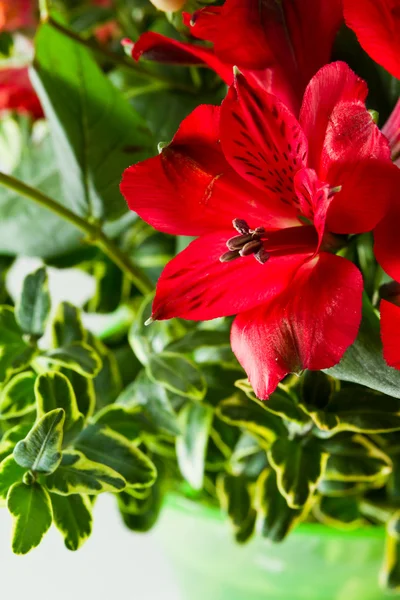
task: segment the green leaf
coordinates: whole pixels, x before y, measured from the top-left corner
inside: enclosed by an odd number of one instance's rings
[[[63,437],[63,427],[65,416],[63,409],[56,409],[43,416],[34,426],[30,431],[24,440],[19,441],[14,448],[13,456],[19,465],[34,472],[48,474],[52,472],[57,468],[61,461],[62,456],[61,452]]]
[[[396,398],[400,398],[400,371],[388,366],[383,358],[380,334],[380,324],[375,312],[367,297],[364,294],[363,305],[363,317],[358,336],[355,342],[346,352],[339,364],[325,371],[332,376],[342,380],[358,383]]]
[[[101,360],[102,365],[99,373],[95,376],[94,381],[97,408],[113,403],[116,399],[122,388],[122,382],[117,361],[113,353],[109,351],[107,347],[98,339],[88,332],[88,342],[92,348],[96,351]]]
[[[121,393],[116,402],[123,407],[130,409],[139,407],[143,409],[150,420],[155,426],[159,430],[171,435],[176,435],[180,433],[177,415],[173,409],[164,388],[154,382],[150,381],[145,371],[141,371],[134,382],[131,384]]]
[[[52,522],[52,509],[49,495],[45,489],[37,483],[28,486],[24,483],[16,483],[10,489],[7,498],[7,507],[13,518],[12,545],[12,549],[15,554],[25,554],[39,545],[43,537],[50,527]]]
[[[50,494],[54,523],[63,536],[65,545],[67,549],[74,551],[80,548],[81,546],[91,534],[92,530],[92,506],[90,500],[86,497],[79,494],[75,494],[70,496],[62,496],[55,494]]]
[[[0,461],[11,454],[12,454],[14,448],[18,441],[22,440],[29,432],[31,428],[31,424],[28,422],[23,422],[11,428],[6,431],[2,438],[0,442]]]
[[[118,492],[125,488],[127,482],[117,472],[103,464],[89,460],[81,452],[75,451],[69,451],[63,453],[61,464],[53,473],[46,478],[46,486],[52,492],[63,495],[77,494],[81,493],[86,494],[96,494],[108,491],[111,492]]]
[[[56,30],[50,25],[45,24],[38,29],[35,46],[36,51],[32,81],[40,99],[49,122],[65,190],[72,210],[78,214],[87,217],[112,220],[119,218],[126,210],[126,205],[119,191],[119,184],[122,171],[133,163],[148,156],[152,141],[145,124],[97,65],[89,50]]]
[[[224,473],[222,473],[218,476],[217,483],[217,494],[223,511],[226,512],[232,524],[236,539],[240,543],[246,542],[251,536],[254,530],[256,513],[252,507],[252,500],[248,485],[248,480],[242,476],[236,476]]]
[[[0,382],[5,380],[13,374],[27,367],[32,359],[36,352],[35,348],[26,344],[22,338],[22,334],[15,320],[14,310],[7,306],[0,306]]]
[[[42,374],[37,378],[35,386],[35,392],[37,404],[37,415],[39,418],[53,410],[58,409],[63,409],[65,414],[64,431],[64,445],[68,444],[75,437],[79,434],[84,425],[84,417],[79,411],[74,391],[67,377],[58,372],[47,372]]]
[[[82,323],[79,309],[68,302],[62,302],[58,307],[52,323],[52,334],[53,346],[56,348],[63,346],[67,346],[74,342],[87,342],[87,334]]]
[[[182,433],[176,439],[176,451],[179,469],[186,480],[194,489],[202,489],[203,483],[206,451],[213,414],[211,408],[200,404],[187,403],[179,413],[179,421]]]
[[[396,398],[378,393],[358,386],[343,389],[332,396],[325,409],[310,413],[315,423],[320,429],[332,432],[349,431],[368,433],[381,433],[400,430],[400,401]]]
[[[94,413],[96,401],[96,397],[93,378],[88,378],[70,369],[60,368],[59,372],[66,376],[72,386],[77,402],[79,412],[83,414],[86,419],[91,417]]]
[[[389,457],[370,440],[359,434],[353,435],[350,437],[339,434],[321,443],[325,451],[329,452],[329,457],[326,468],[325,478],[342,481],[359,481],[364,482],[379,480],[383,477],[387,477],[392,472],[392,463]]]
[[[0,394],[0,419],[10,419],[23,416],[35,410],[35,403],[34,386],[36,378],[36,374],[31,371],[27,371],[16,375],[5,385]]]
[[[220,403],[216,410],[217,415],[228,424],[240,427],[247,431],[255,434],[270,444],[278,437],[282,435],[287,435],[287,431],[281,419],[277,417],[263,408],[258,401],[256,402],[249,399],[243,394],[238,394]]]
[[[242,380],[238,380],[235,385],[240,389],[253,401],[266,410],[284,419],[295,422],[300,425],[304,425],[310,422],[310,418],[307,414],[301,407],[297,405],[294,399],[282,390],[274,392],[267,401],[261,403],[257,398],[250,384],[247,379]]]
[[[165,349],[169,352],[185,354],[189,354],[203,347],[218,347],[223,346],[230,347],[229,331],[203,330],[195,330],[189,332],[184,336],[170,343]]]
[[[306,439],[302,440],[296,439],[280,438],[275,441],[268,452],[268,459],[271,465],[277,473],[277,482],[280,493],[285,497],[289,507],[295,509],[303,507],[312,496],[324,472],[328,456],[320,447],[317,440],[313,439]]]
[[[34,256],[45,258],[52,258],[73,250],[81,244],[82,234],[72,225],[44,207],[40,206],[11,190],[1,186],[0,191],[0,254]],[[22,150],[21,154],[17,159],[17,166],[12,171],[12,175],[57,200],[62,205],[67,205],[71,197],[67,195],[65,200],[61,195],[59,170],[55,163],[54,152],[49,135],[43,135],[44,122],[40,121],[34,127],[31,135],[30,129],[21,141]],[[10,154],[10,150],[4,147],[0,140],[0,153]],[[13,140],[17,137],[14,133]]]
[[[174,393],[197,401],[202,400],[205,396],[207,389],[206,383],[201,372],[193,362],[186,358],[177,354],[164,352],[158,355],[151,356],[147,368],[147,373],[151,380],[159,384],[168,390]]]
[[[99,425],[103,425],[108,427],[131,441],[140,440],[142,433],[149,431],[153,433],[157,430],[148,418],[139,408],[128,410],[121,406],[111,405],[98,412],[92,422]]]
[[[129,507],[121,502],[120,499],[121,494],[118,495],[118,502],[121,514],[125,525],[131,530],[144,533],[150,530],[156,524],[162,505],[163,496],[162,487],[157,481],[150,489],[147,497],[139,501],[132,498]],[[135,512],[133,508],[133,503],[137,509]],[[123,493],[125,500],[127,495]]]
[[[330,527],[334,527],[339,529],[348,530],[356,529],[365,525],[365,521],[362,517],[358,505],[359,503],[358,498],[353,496],[340,498],[333,498],[322,496],[316,506],[315,504],[313,511],[318,520]]]
[[[380,575],[380,580],[381,584],[391,591],[396,591],[400,590],[400,511],[396,511],[388,522],[386,527],[387,529],[386,539],[385,556]]]
[[[16,307],[15,315],[18,323],[24,332],[35,338],[40,338],[44,333],[51,306],[49,290],[48,289],[48,281],[46,269],[42,267],[33,273],[27,275],[23,283],[23,287],[19,302]]]
[[[42,355],[49,362],[56,365],[60,365],[68,369],[73,370],[82,375],[88,377],[95,377],[100,372],[102,365],[101,359],[96,351],[92,347],[85,343],[81,342],[74,342],[68,345],[43,353]]]
[[[274,542],[279,542],[283,540],[291,530],[302,518],[304,511],[297,509],[290,508],[278,489],[276,473],[273,469],[265,469],[261,474],[257,481],[256,490],[256,503],[257,511],[260,517],[261,529],[262,535]]]
[[[108,466],[113,469],[125,479],[128,485],[137,488],[143,488],[153,485],[157,474],[155,467],[151,460],[131,442],[119,434],[104,426],[95,425],[91,425],[82,432],[75,444],[76,449],[82,452],[88,459],[102,464]]]
[[[5,500],[9,489],[12,485],[18,482],[21,482],[24,474],[26,470],[17,464],[13,456],[7,456],[0,464],[0,500]]]

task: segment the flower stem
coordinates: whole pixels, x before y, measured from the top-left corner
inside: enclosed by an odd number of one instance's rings
[[[92,224],[71,211],[40,191],[11,176],[0,172],[0,184],[17,193],[33,201],[37,204],[48,209],[70,223],[87,235],[86,241],[95,245],[105,253],[129,278],[132,282],[143,294],[147,294],[153,290],[153,285],[144,272],[132,263],[130,259],[101,229],[98,225]]]

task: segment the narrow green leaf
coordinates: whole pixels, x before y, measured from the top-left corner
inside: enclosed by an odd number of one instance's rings
[[[79,309],[68,302],[62,302],[58,307],[52,323],[52,337],[54,349],[56,348],[70,344],[74,342],[87,342],[87,335],[82,323]]]
[[[151,380],[176,394],[195,400],[202,400],[206,394],[207,388],[205,380],[197,366],[190,360],[177,354],[164,352],[158,355],[154,355],[150,357],[147,367],[147,373]]]
[[[90,51],[82,45],[62,34],[50,25],[46,24],[39,28],[35,42],[36,53],[32,80],[42,104],[51,129],[56,156],[58,160],[66,196],[72,210],[80,215],[101,220],[113,220],[119,218],[126,210],[126,205],[119,191],[119,184],[122,171],[133,163],[147,156],[152,149],[152,141],[145,124],[97,65]]]
[[[303,507],[312,496],[324,472],[328,457],[326,453],[321,450],[317,440],[313,439],[307,439],[300,441],[297,439],[280,438],[275,441],[268,452],[268,458],[271,465],[277,473],[277,482],[280,493],[285,497],[289,507],[295,509]]]
[[[95,377],[100,372],[102,365],[101,359],[96,351],[92,347],[85,343],[81,342],[74,342],[70,344],[56,349],[45,352],[42,356],[44,356],[48,362],[73,370],[82,375],[88,377]]]
[[[194,489],[202,489],[203,483],[206,451],[213,414],[211,408],[200,404],[187,403],[179,413],[179,421],[182,433],[176,439],[176,450],[179,469],[186,480]]]
[[[63,427],[65,416],[63,409],[56,409],[43,416],[33,427],[24,440],[19,441],[15,446],[13,454],[14,458],[19,465],[34,472],[48,474],[52,472],[57,468],[61,461],[62,456],[61,452],[63,437]]]
[[[78,550],[91,534],[92,530],[92,506],[90,500],[86,497],[79,494],[75,494],[70,496],[62,496],[55,494],[50,494],[52,506],[54,523],[63,536],[66,548],[72,551]]]
[[[15,315],[17,321],[24,333],[28,334],[36,338],[40,338],[44,333],[51,306],[47,274],[45,267],[41,267],[36,271],[26,276],[19,302],[16,307]]]
[[[13,374],[27,367],[32,359],[36,352],[35,348],[26,344],[22,337],[22,333],[16,321],[13,309],[7,306],[0,306],[0,382],[4,381]]]
[[[155,467],[151,460],[131,442],[119,434],[104,426],[92,425],[84,429],[75,444],[76,449],[82,452],[88,459],[110,467],[122,476],[126,481],[128,486],[140,488],[147,487],[153,485],[157,474]]]
[[[118,492],[125,488],[127,482],[119,474],[111,468],[103,464],[89,460],[80,452],[71,450],[63,453],[61,464],[53,473],[46,478],[46,486],[52,492],[63,495],[78,494],[78,493],[89,494],[96,494],[108,491],[111,492]]]
[[[79,412],[76,398],[72,387],[68,379],[63,374],[54,371],[43,373],[37,378],[35,386],[35,392],[37,404],[37,413],[38,419],[54,409],[63,409],[65,414],[64,429],[64,445],[68,443],[78,435],[84,426],[84,416]]]
[[[363,317],[358,336],[355,342],[346,352],[339,364],[325,371],[327,373],[341,380],[355,382],[396,398],[400,398],[400,371],[388,366],[383,358],[380,334],[380,325],[379,320],[368,298],[364,294],[363,305]]]
[[[7,498],[7,506],[13,518],[12,545],[12,549],[15,554],[25,554],[39,545],[43,537],[50,527],[52,522],[52,510],[50,498],[48,493],[42,486],[37,483],[28,486],[24,483],[16,483],[10,489]]]
[[[143,409],[157,429],[168,434],[173,435],[179,434],[180,430],[177,416],[171,405],[165,389],[160,385],[153,382],[148,378],[147,373],[143,370],[139,374],[133,383],[131,384],[121,393],[116,402],[123,407],[129,408],[133,409],[139,407]]]
[[[32,371],[27,371],[16,375],[5,385],[0,394],[0,419],[10,419],[23,416],[35,410],[35,402],[34,387],[36,376]]]
[[[261,474],[257,481],[256,490],[256,503],[257,509],[261,522],[261,531],[263,536],[275,542],[279,542],[283,540],[291,530],[301,519],[304,511],[297,509],[290,508],[278,488],[276,474],[273,469],[265,469]]]
[[[22,482],[22,478],[26,470],[17,464],[13,456],[9,456],[0,463],[0,500],[5,500],[9,489],[12,485],[18,482]]]

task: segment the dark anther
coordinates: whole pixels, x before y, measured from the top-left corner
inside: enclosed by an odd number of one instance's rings
[[[244,234],[236,236],[233,237],[228,240],[226,244],[230,251],[239,250],[247,243],[250,242],[254,239],[253,238],[252,234],[248,233],[250,234]]]
[[[241,219],[234,219],[233,221],[233,225],[236,230],[242,235],[247,234],[251,231],[246,221]]]
[[[229,251],[224,253],[220,258],[220,262],[229,262],[238,258],[247,256],[254,255],[258,262],[264,264],[269,258],[269,253],[265,250],[263,242],[266,232],[263,227],[258,227],[252,231],[246,221],[241,219],[234,219],[233,225],[240,235],[237,235],[229,239],[226,244]]]
[[[239,252],[242,257],[244,256],[248,256],[257,252],[261,249],[262,245],[262,242],[258,239],[254,239],[243,246]]]
[[[229,262],[236,259],[240,257],[239,251],[229,251],[220,256],[220,262]]]

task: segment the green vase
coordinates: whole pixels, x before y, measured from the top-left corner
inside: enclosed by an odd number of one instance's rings
[[[384,551],[384,532],[382,528],[367,527],[351,531],[340,531],[317,524],[304,524],[295,529],[283,543],[275,544],[256,535],[245,547],[235,544],[228,527],[219,511],[179,497],[173,497],[168,499],[156,531],[181,585],[183,600],[380,600],[388,597],[379,587],[378,579]]]

